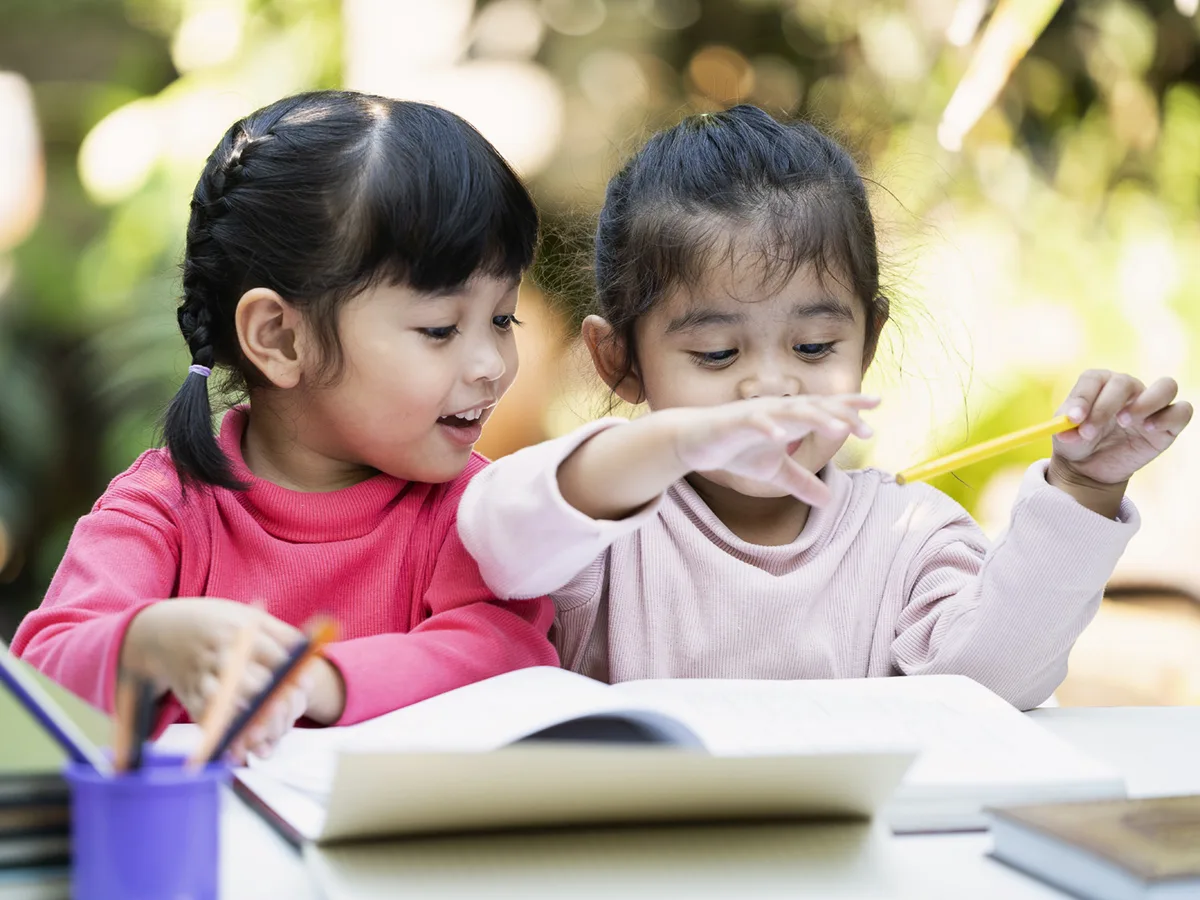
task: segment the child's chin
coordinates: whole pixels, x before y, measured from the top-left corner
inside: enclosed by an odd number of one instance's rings
[[[380,468],[384,473],[401,480],[433,484],[438,484],[453,481],[462,474],[470,457],[470,447],[462,453],[462,459],[442,458],[435,461],[423,460],[419,461],[409,460],[399,461],[387,468]]]
[[[772,499],[790,496],[788,492],[774,485],[740,476],[731,475],[723,472],[717,473],[706,473],[705,476],[708,480],[748,497],[764,499]]]

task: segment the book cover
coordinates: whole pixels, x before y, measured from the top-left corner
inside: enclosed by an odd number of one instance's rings
[[[1073,846],[1122,869],[1145,883],[1200,878],[1200,796],[1177,797],[1038,805],[992,810],[997,819],[1035,832]]]

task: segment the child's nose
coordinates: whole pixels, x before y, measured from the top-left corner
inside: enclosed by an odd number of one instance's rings
[[[499,349],[493,342],[488,341],[483,343],[478,349],[473,359],[470,374],[472,380],[496,381],[502,377],[506,370],[506,364],[504,358]]]
[[[804,392],[802,386],[795,376],[781,369],[763,368],[743,379],[739,384],[739,394],[741,399],[753,399],[763,397],[780,397],[795,396]]]

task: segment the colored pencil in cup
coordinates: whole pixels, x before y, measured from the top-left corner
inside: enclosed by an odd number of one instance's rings
[[[200,743],[186,762],[189,769],[199,769],[210,756],[231,722],[236,710],[237,689],[250,661],[258,631],[257,625],[251,623],[242,628],[236,636],[229,660],[223,671],[216,695],[209,704],[200,724],[202,737]]]
[[[113,766],[116,772],[129,771],[134,740],[137,697],[137,685],[135,679],[119,672],[114,701],[113,748]]]
[[[1004,453],[1033,441],[1076,428],[1077,424],[1063,414],[1041,424],[1023,429],[901,471],[896,476],[896,482],[901,485],[911,482],[923,481]]]
[[[274,673],[270,682],[235,718],[206,760],[205,765],[219,759],[245,730],[254,722],[270,701],[276,697],[283,688],[294,682],[307,664],[317,656],[326,645],[336,639],[336,624],[324,619],[313,628],[311,636],[301,640]]]
[[[153,729],[156,707],[156,693],[152,680],[140,677],[136,682],[134,697],[132,744],[130,748],[129,769],[135,771],[141,768],[143,760],[143,751]]]

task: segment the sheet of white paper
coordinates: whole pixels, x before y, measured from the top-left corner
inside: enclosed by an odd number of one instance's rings
[[[187,756],[199,745],[202,737],[201,731],[198,725],[190,723],[181,723],[168,726],[158,740],[154,742],[154,748],[161,753]]]
[[[911,747],[922,751],[901,789],[909,795],[946,792],[968,786],[1120,780],[1112,769],[1088,758],[973,681],[963,676],[942,675],[854,680],[802,681],[675,680],[625,682],[609,690],[688,722],[714,754],[748,754],[858,750]]]

